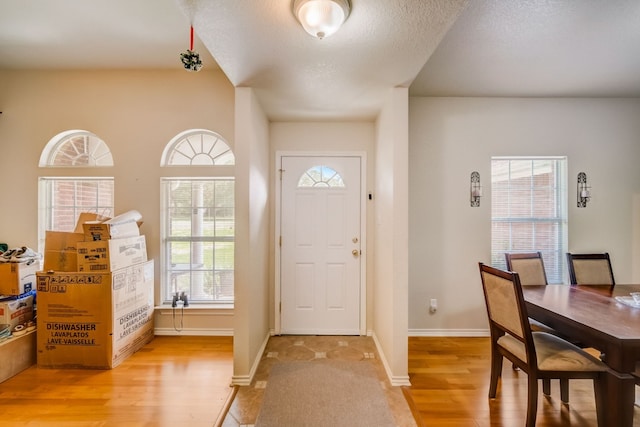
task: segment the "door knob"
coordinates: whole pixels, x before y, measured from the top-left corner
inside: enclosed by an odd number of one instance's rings
[[[359,254],[359,250],[355,249],[353,251],[352,249],[352,253],[354,256],[358,256]]]

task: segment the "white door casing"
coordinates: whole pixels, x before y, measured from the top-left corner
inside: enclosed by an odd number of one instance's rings
[[[288,155],[280,157],[281,180],[279,221],[280,269],[279,318],[276,322],[276,332],[285,334],[348,335],[364,334],[363,247],[363,224],[362,156],[333,156]]]

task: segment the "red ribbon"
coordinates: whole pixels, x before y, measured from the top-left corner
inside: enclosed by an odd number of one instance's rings
[[[193,43],[194,35],[193,28],[191,25],[190,32],[190,50],[193,51]]]

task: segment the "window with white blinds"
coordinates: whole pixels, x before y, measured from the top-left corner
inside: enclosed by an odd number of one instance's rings
[[[565,256],[567,245],[567,157],[493,157],[491,164],[492,185],[491,189],[492,243],[491,249],[492,265],[499,268],[506,268],[505,252],[542,252],[548,283],[564,283],[565,267]]]

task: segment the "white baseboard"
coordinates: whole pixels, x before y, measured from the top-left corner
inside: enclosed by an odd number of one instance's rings
[[[232,375],[231,386],[249,386],[252,382],[265,349],[269,339],[272,334],[268,332],[255,358],[249,373],[248,375]]]
[[[408,329],[408,337],[489,337],[491,332],[487,329]]]
[[[411,386],[409,376],[394,376],[388,364],[387,360],[379,342],[374,332],[368,331],[368,335],[372,336],[382,363],[388,378],[392,386]]]
[[[178,336],[182,335],[189,336],[233,336],[234,334],[233,329],[214,329],[192,328],[185,328],[177,330],[173,328],[155,328],[154,331],[155,335],[162,336]]]

